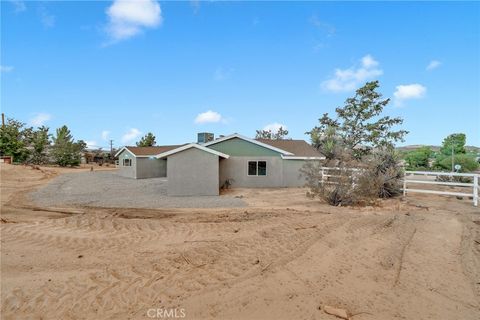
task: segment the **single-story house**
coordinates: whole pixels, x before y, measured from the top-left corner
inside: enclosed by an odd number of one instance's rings
[[[119,161],[119,175],[133,178],[168,177],[168,194],[174,196],[199,195],[218,195],[220,187],[228,184],[232,187],[292,187],[303,186],[305,181],[300,175],[299,169],[308,161],[325,159],[315,148],[303,140],[283,140],[251,139],[238,134],[232,134],[212,141],[173,146],[143,147],[124,147],[117,154]]]

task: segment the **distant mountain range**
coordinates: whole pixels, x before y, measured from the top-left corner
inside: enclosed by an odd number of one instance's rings
[[[441,147],[442,146],[430,145],[406,145],[408,146],[397,147],[396,149],[400,151],[411,151],[424,147],[428,147],[432,149],[434,151],[439,151]],[[473,152],[480,153],[480,147],[472,146],[465,146],[467,152]]]

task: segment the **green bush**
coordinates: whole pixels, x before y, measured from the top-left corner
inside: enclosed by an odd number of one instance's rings
[[[433,156],[433,152],[430,148],[426,147],[421,148],[408,152],[404,157],[406,164],[406,169],[414,171],[419,170],[427,170],[430,168],[429,159]]]
[[[459,172],[470,172],[474,171],[478,168],[479,164],[474,157],[469,155],[463,154],[454,155],[454,164],[458,164],[462,166]],[[435,169],[451,171],[452,163],[452,157],[450,156],[439,155],[436,160],[435,165]]]

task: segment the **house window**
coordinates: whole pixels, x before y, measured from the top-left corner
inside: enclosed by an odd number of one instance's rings
[[[266,176],[267,174],[267,165],[266,161],[248,161],[248,175],[251,176]]]
[[[267,168],[266,161],[258,161],[258,168],[257,172],[259,176],[266,176],[267,172]]]
[[[132,166],[132,160],[130,159],[123,159],[123,166]]]
[[[257,162],[255,161],[249,161],[248,164],[248,175],[251,176],[256,176],[257,174]]]

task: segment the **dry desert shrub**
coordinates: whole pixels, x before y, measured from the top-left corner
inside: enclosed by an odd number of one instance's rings
[[[403,175],[403,169],[399,166],[397,158],[393,151],[388,151],[382,150],[375,153],[370,157],[361,161],[353,160],[329,162],[314,161],[308,162],[301,170],[302,174],[306,179],[306,185],[309,189],[307,195],[311,198],[318,198],[331,205],[337,206],[356,205],[368,205],[374,203],[380,198],[389,198],[400,194],[401,190]],[[325,167],[332,168],[336,168],[326,170]]]
[[[385,150],[379,150],[373,154],[372,158],[367,161],[367,174],[374,181],[371,186],[379,198],[389,198],[401,194],[401,191],[404,174],[404,170],[399,164],[399,160],[398,156],[393,150],[387,149]]]
[[[351,170],[347,167],[342,165],[335,167],[336,169],[326,171],[324,170],[325,164],[324,162],[316,161],[309,161],[301,170],[302,174],[306,180],[306,185],[309,189],[306,195],[310,198],[319,198],[331,205],[336,206],[341,206],[352,205],[358,202],[357,195],[355,192],[355,177],[351,174]]]

